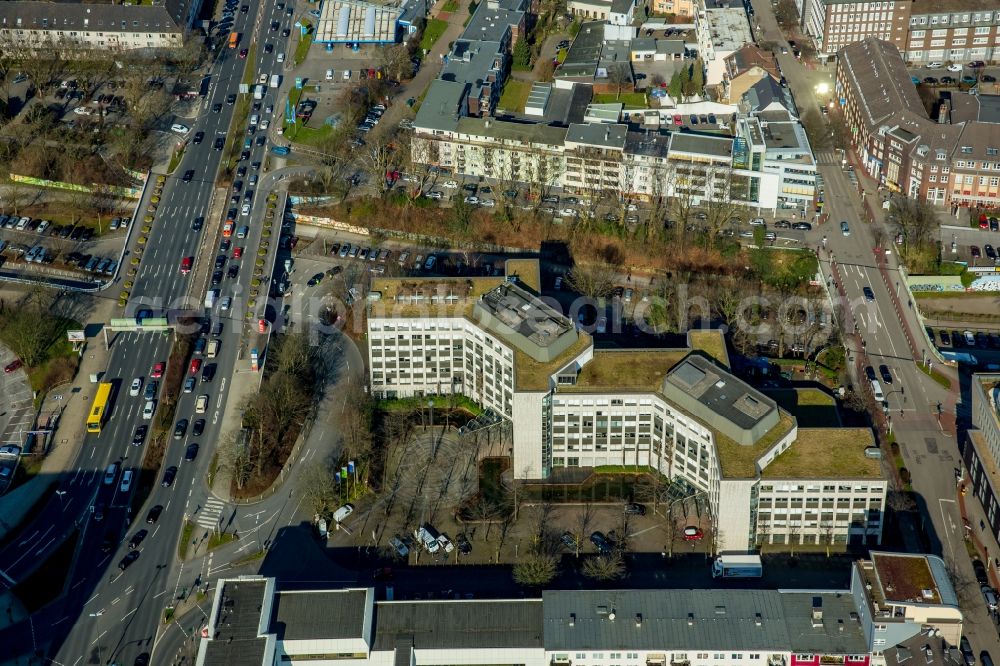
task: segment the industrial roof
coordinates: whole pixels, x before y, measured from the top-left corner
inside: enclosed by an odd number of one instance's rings
[[[712,589],[708,590],[643,590],[547,591],[543,593],[545,620],[544,643],[547,651],[600,650],[668,650],[673,648],[695,650],[772,650],[832,654],[854,654],[868,652],[859,623],[851,617],[854,610],[853,598],[847,593],[804,593],[739,589]],[[817,604],[823,616],[814,622],[813,609]]]
[[[76,31],[87,30],[110,32],[181,32],[186,25],[190,11],[190,0],[170,0],[154,5],[148,4],[132,6],[109,2],[103,3],[16,1],[0,2],[0,28],[44,29]]]
[[[536,599],[519,600],[494,600],[419,602],[377,602],[375,614],[376,635],[372,651],[391,650],[396,648],[399,638],[411,639],[414,649],[509,648],[542,648],[542,600]]]
[[[329,0],[322,4],[322,12],[317,27],[315,41],[321,43],[392,43],[396,41],[397,23],[401,10],[397,7],[370,3],[357,0]]]
[[[263,664],[265,654],[268,649],[268,638],[259,634],[261,619],[261,609],[266,603],[269,593],[266,580],[248,580],[226,581],[219,592],[222,596],[218,604],[218,616],[213,619],[212,627],[216,633],[204,644],[206,664]]]

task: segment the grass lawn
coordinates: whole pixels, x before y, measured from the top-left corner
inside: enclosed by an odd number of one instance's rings
[[[245,64],[245,67],[242,79],[242,83],[249,85],[253,85],[256,79],[255,69],[254,65],[256,48],[255,46],[250,46],[248,52]]]
[[[439,19],[428,20],[420,42],[420,48],[430,50],[447,29],[448,25],[446,21]]]
[[[460,3],[456,0],[448,0],[442,7],[442,11],[451,13],[457,11],[460,7]]]
[[[306,57],[309,49],[314,39],[315,35],[311,25],[310,24],[309,30],[305,36],[300,38],[296,46],[294,57],[294,62],[296,67],[302,64]]]
[[[597,94],[593,96],[593,103],[621,103],[627,107],[636,108],[648,108],[648,102],[645,94],[636,92],[632,93],[623,92],[620,96],[615,93],[607,93]]]
[[[184,151],[183,148],[178,150],[174,150],[168,165],[167,172],[168,174],[172,174],[176,169],[184,155]]]
[[[523,112],[531,87],[531,83],[526,81],[522,81],[510,78],[504,88],[499,104],[501,108],[510,111]]]
[[[568,49],[559,49],[556,55],[556,59],[560,64],[564,63],[568,53]]]
[[[67,319],[59,323],[55,340],[44,353],[45,360],[27,369],[28,378],[33,390],[38,393],[38,400],[44,399],[44,394],[49,388],[70,380],[73,376],[79,363],[79,354],[73,351],[71,343],[67,340],[65,332],[69,330],[77,330],[83,328],[81,323]]]
[[[290,125],[286,125],[284,136],[295,143],[314,147],[320,145],[332,132],[334,128],[329,125],[323,124],[317,127],[305,126],[300,119],[296,122]]]
[[[187,521],[184,525],[181,537],[178,543],[178,559],[185,560],[187,548],[191,541],[195,526],[194,522]]]

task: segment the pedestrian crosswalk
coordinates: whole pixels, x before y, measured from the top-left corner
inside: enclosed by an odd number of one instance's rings
[[[209,498],[206,502],[205,506],[196,514],[195,519],[196,524],[207,529],[213,529],[219,527],[220,516],[226,506],[224,502],[214,498]]]
[[[816,155],[817,164],[834,165],[839,165],[841,160],[840,156],[837,152],[829,150],[824,151],[819,151]]]

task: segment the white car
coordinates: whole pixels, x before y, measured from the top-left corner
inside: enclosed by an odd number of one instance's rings
[[[79,106],[73,109],[73,113],[79,115],[83,115],[87,116],[91,115],[92,111],[89,107],[83,106]]]
[[[343,79],[346,80],[350,80],[351,76],[351,72],[349,69],[344,71],[343,75]]]
[[[572,209],[568,208],[565,208],[560,211],[560,215],[564,216],[565,217],[573,217],[576,215],[576,211]]]
[[[334,512],[333,517],[334,522],[339,523],[341,522],[354,512],[354,508],[352,504],[349,503],[344,505],[339,508]]]
[[[935,61],[927,64],[926,67],[929,69],[938,69],[942,67],[943,63]]]
[[[963,71],[963,65],[956,63],[948,66],[947,69],[950,72],[958,73]]]
[[[152,400],[147,400],[143,410],[142,416],[144,420],[148,420],[152,419],[153,414],[155,410],[155,402]]]
[[[454,545],[446,535],[442,534],[437,537],[437,540],[446,553],[451,553],[454,549]]]
[[[182,124],[176,123],[171,126],[171,131],[181,134],[185,134],[189,133],[190,129],[186,126]]]
[[[232,298],[227,296],[221,300],[220,308],[222,311],[226,311],[230,309],[232,301]]]
[[[468,204],[474,205],[478,205],[480,201],[478,197],[473,195],[465,197],[464,201]]]
[[[276,59],[278,63],[283,63],[285,59],[285,55],[283,52],[277,54],[277,59]]]
[[[491,208],[495,207],[495,201],[492,199],[483,199],[479,201],[481,206],[487,208]]]
[[[142,385],[142,378],[135,378],[132,382],[130,386],[130,396],[135,397],[139,396]]]
[[[443,185],[446,189],[456,189],[458,188],[458,184],[456,181],[450,180],[445,182]]]
[[[762,218],[754,218],[749,221],[750,226],[766,226],[766,221]]]
[[[432,190],[427,193],[426,196],[431,199],[435,199],[439,200],[443,198],[443,193],[436,190]]]
[[[130,489],[133,477],[133,470],[126,470],[123,474],[120,485],[120,492],[128,492]]]
[[[251,209],[251,205],[248,203],[243,205],[241,211],[241,215],[245,216],[249,215]]]
[[[260,122],[259,129],[262,130],[267,130],[269,126],[269,120],[265,119]]]
[[[264,84],[267,82],[268,76],[266,73],[261,73],[258,78],[258,84]]]

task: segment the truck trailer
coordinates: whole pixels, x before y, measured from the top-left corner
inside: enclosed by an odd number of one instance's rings
[[[753,554],[720,555],[713,563],[712,572],[713,578],[741,579],[758,578],[762,577],[762,563],[759,555]]]

